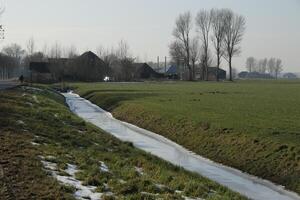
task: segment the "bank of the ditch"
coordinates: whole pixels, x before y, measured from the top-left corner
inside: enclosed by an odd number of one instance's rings
[[[92,199],[99,199],[100,195],[104,199],[169,199],[200,198],[209,200],[238,199],[245,199],[239,195],[207,179],[174,166],[158,158],[136,149],[129,143],[124,143],[73,115],[64,104],[64,99],[53,92],[27,87],[12,90],[0,92],[0,197],[5,200],[14,199],[73,199],[77,198]]]
[[[287,133],[276,131],[267,134],[255,133],[251,134],[242,131],[224,127],[215,128],[209,123],[198,123],[186,117],[166,117],[172,115],[176,115],[176,111],[166,109],[162,111],[155,109],[159,102],[156,101],[175,103],[174,102],[178,103],[178,107],[183,106],[184,103],[170,98],[175,98],[177,92],[169,91],[170,97],[167,95],[160,95],[157,90],[136,90],[135,86],[130,90],[126,87],[118,85],[110,89],[106,90],[104,84],[99,87],[94,87],[87,85],[82,86],[80,84],[77,91],[86,98],[103,108],[111,111],[114,116],[119,119],[136,125],[162,135],[187,148],[194,152],[210,159],[241,170],[285,186],[289,189],[294,191],[300,194],[300,154],[299,141],[297,133]],[[152,98],[148,98],[148,96],[154,96],[157,95],[156,100],[151,103]],[[205,96],[205,92],[199,95]],[[188,90],[185,94],[190,95]],[[178,95],[182,92],[179,90]],[[215,95],[214,98],[219,98]],[[169,113],[165,114],[167,110]]]

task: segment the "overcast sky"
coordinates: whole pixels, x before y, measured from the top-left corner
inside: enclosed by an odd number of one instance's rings
[[[271,57],[278,57],[282,59],[285,67],[285,71],[300,72],[300,0],[3,0],[6,8],[1,20],[6,30],[5,40],[0,46],[15,42],[25,46],[26,41],[33,36],[41,50],[46,42],[50,46],[57,41],[66,47],[74,44],[81,52],[87,50],[95,50],[100,44],[106,47],[116,46],[119,40],[124,39],[129,43],[132,54],[143,60],[151,60],[155,61],[157,56],[163,57],[168,55],[168,44],[173,40],[172,33],[176,17],[181,13],[189,10],[195,15],[200,9],[221,8],[230,8],[237,13],[244,15],[247,21],[247,28],[242,45],[242,54],[234,60],[234,66],[240,70],[244,69],[246,57],[253,56],[258,58]],[[222,66],[227,69],[224,61]]]

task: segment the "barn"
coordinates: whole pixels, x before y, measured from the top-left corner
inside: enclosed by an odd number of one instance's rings
[[[209,67],[208,70],[208,79],[209,81],[213,81],[217,80],[217,74],[219,78],[219,80],[225,80],[226,78],[226,71],[220,68],[219,69],[216,67]]]
[[[66,77],[73,80],[80,81],[92,81],[90,82],[97,81],[103,81],[105,76],[107,76],[107,67],[104,62],[104,61],[100,59],[97,55],[90,51],[89,51],[87,52],[86,52],[80,56],[69,61],[67,66],[67,70],[64,73],[65,77]]]
[[[149,79],[155,79],[164,78],[164,74],[159,73],[157,72],[146,63],[133,63],[132,67],[133,67],[134,76],[132,77],[136,80]]]

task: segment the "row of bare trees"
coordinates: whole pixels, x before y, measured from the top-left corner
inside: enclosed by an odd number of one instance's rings
[[[261,59],[257,59],[253,57],[249,57],[246,61],[246,68],[250,73],[253,72],[257,72],[262,74],[267,73],[268,73],[276,78],[278,78],[278,76],[283,70],[283,64],[281,59],[277,58],[273,58],[267,59],[268,58]]]
[[[189,80],[193,80],[195,77],[196,64],[201,64],[201,76],[202,80],[208,80],[208,69],[213,60],[210,49],[211,45],[216,56],[216,57],[218,72],[223,57],[228,63],[229,67],[229,80],[233,81],[232,70],[232,61],[233,57],[238,55],[241,51],[240,44],[244,35],[246,23],[244,17],[235,13],[229,9],[213,9],[209,10],[200,10],[197,14],[194,22],[191,12],[187,12],[179,15],[179,16],[176,20],[175,27],[173,31],[173,35],[175,39],[169,46],[169,51],[173,61],[178,65],[182,63],[186,66],[189,72]],[[194,23],[196,27],[195,32],[193,32]],[[218,73],[217,71],[216,77],[219,81]]]

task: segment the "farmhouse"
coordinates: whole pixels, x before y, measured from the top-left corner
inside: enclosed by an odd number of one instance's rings
[[[208,70],[208,80],[211,81],[217,80],[217,76],[218,74],[218,78],[221,80],[225,80],[226,78],[226,71],[222,69],[219,68],[219,69],[216,67],[209,67]]]
[[[226,71],[220,68],[219,69],[216,67],[208,67],[208,76],[207,80],[209,81],[213,81],[217,80],[217,74],[219,79],[220,80],[225,80],[226,78]],[[195,74],[195,78],[198,80],[203,80],[203,69],[204,68],[201,67],[197,68]]]
[[[81,81],[103,81],[103,80],[107,73],[107,69],[105,63],[98,56],[93,53],[89,51],[76,58],[72,59],[62,58],[52,58],[48,59],[44,62],[30,62],[31,78],[32,82],[40,82],[44,83],[55,82],[62,80]]]
[[[157,72],[153,69],[146,63],[134,63],[132,64],[133,68],[133,77],[135,80],[148,79],[153,79],[162,78],[165,76],[162,74]]]
[[[69,61],[67,65],[67,69],[64,73],[65,78],[70,79],[76,81],[103,81],[105,76],[107,76],[107,67],[104,62],[104,61],[100,59],[97,55],[90,51],[89,51],[87,52],[86,52],[80,56]]]

